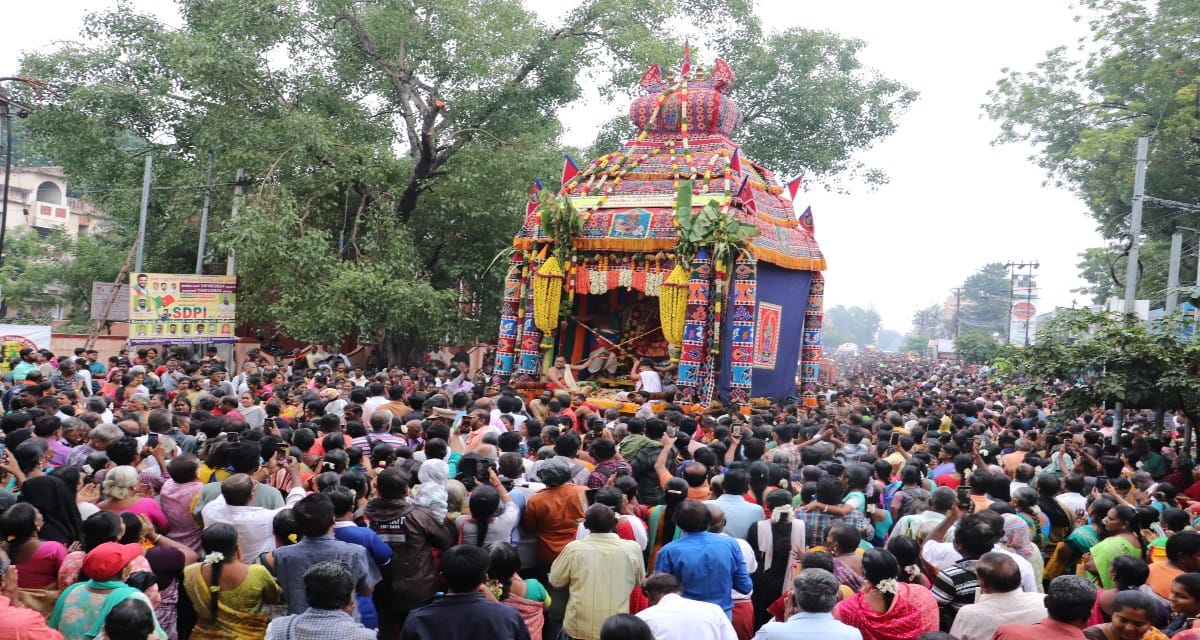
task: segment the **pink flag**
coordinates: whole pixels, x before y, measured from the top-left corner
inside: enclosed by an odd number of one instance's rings
[[[526,213],[527,217],[533,214],[540,204],[540,192],[543,188],[543,186],[539,179],[535,179],[533,186],[531,188]]]
[[[740,149],[735,149],[733,156],[731,158],[729,166],[731,170],[739,175],[742,175],[743,169],[740,154]]]
[[[747,211],[753,213],[757,213],[757,208],[749,182],[749,178],[747,175],[737,193],[738,198],[742,203],[742,208]]]
[[[800,175],[792,180],[787,184],[787,188],[790,194],[790,198],[794,201],[801,185],[803,180],[803,175]]]
[[[685,42],[684,55],[682,64],[681,66],[680,75],[685,78],[691,73],[691,66],[690,45],[686,40]]]
[[[564,186],[572,179],[580,173],[580,171],[575,163],[570,156],[564,154],[565,161],[562,173],[562,177],[561,184]]]

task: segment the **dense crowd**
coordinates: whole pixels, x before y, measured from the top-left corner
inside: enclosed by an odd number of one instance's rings
[[[1183,417],[1104,410],[1054,420],[1054,393],[1035,399],[1008,395],[987,369],[866,354],[844,361],[813,407],[794,401],[731,411],[686,412],[651,380],[633,394],[637,415],[623,415],[562,384],[530,399],[472,369],[465,353],[418,368],[362,370],[343,358],[282,364],[254,351],[240,362],[144,348],[103,361],[82,348],[71,357],[25,349],[4,378],[0,490],[0,640],[293,639],[775,640],[842,640],[1086,638],[1090,640],[1200,639],[1200,534],[1191,529],[1200,509],[1200,470],[1182,444]]]

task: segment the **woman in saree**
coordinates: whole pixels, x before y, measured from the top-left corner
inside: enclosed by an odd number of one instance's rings
[[[1004,528],[1001,541],[1002,546],[1029,561],[1033,568],[1035,582],[1040,592],[1044,574],[1044,561],[1040,550],[1032,541],[1033,530],[1030,526],[1028,521],[1018,515],[1003,513]]]
[[[665,486],[664,504],[652,507],[648,514],[646,558],[648,566],[647,573],[652,573],[658,552],[664,545],[676,539],[679,534],[676,524],[676,517],[679,507],[686,498],[688,487],[687,483],[681,478],[671,478]]]
[[[1110,509],[1117,505],[1114,499],[1107,495],[1092,494],[1096,496],[1088,511],[1090,523],[1079,526],[1063,541],[1058,543],[1045,566],[1045,580],[1051,580],[1060,575],[1077,573],[1076,568],[1077,562],[1090,552],[1092,548],[1104,538],[1106,534],[1103,528],[1102,520]]]
[[[1145,559],[1146,543],[1137,522],[1137,512],[1133,508],[1122,505],[1110,509],[1102,522],[1103,529],[1109,536],[1093,546],[1090,551],[1091,559],[1084,567],[1091,573],[1104,589],[1112,588],[1113,584],[1111,569],[1113,559],[1121,555],[1132,555]]]
[[[535,579],[522,579],[518,574],[520,567],[520,559],[515,547],[507,542],[499,542],[488,545],[491,561],[488,570],[488,580],[486,585],[500,603],[516,609],[527,627],[531,640],[541,640],[543,636],[544,614],[551,602],[549,594],[545,587]]]
[[[857,528],[847,525],[833,525],[826,534],[826,548],[834,557],[834,574],[841,584],[857,592],[868,583],[864,578],[862,559],[857,552],[862,539],[861,533]],[[895,559],[889,552],[889,556],[895,563]]]
[[[266,633],[267,619],[262,610],[264,605],[279,601],[281,593],[280,588],[265,566],[245,564],[241,555],[237,531],[230,525],[221,523],[205,528],[201,540],[205,554],[201,562],[190,565],[184,571],[183,586],[197,614],[197,621],[190,637],[194,640],[260,640]]]
[[[862,566],[868,584],[867,588],[838,603],[833,611],[834,618],[859,630],[864,640],[913,640],[926,632],[938,630],[939,619],[937,602],[929,591],[921,586],[897,581],[899,570],[898,562],[890,552],[880,549],[871,549],[862,556]]]

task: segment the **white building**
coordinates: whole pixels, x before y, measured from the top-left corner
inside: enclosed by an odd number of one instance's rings
[[[67,196],[67,182],[60,167],[13,167],[9,183],[6,229],[6,233],[10,235],[23,229],[47,230],[60,229],[75,238],[96,233],[98,221],[104,217],[95,207],[77,198]],[[3,174],[0,170],[0,186],[2,186]]]

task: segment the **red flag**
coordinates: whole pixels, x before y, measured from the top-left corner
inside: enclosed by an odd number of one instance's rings
[[[743,172],[740,154],[740,149],[735,149],[733,156],[731,158],[729,165],[731,170],[739,175]]]
[[[787,184],[787,188],[790,194],[790,198],[794,201],[801,185],[803,180],[803,175],[799,175]]]
[[[529,198],[527,205],[526,216],[531,216],[540,204],[540,192],[543,188],[542,183],[536,178],[533,185],[531,188]]]
[[[737,193],[738,198],[742,203],[742,208],[746,211],[753,213],[757,213],[757,208],[749,182],[749,175],[743,181]]]
[[[565,161],[562,173],[562,178],[561,183],[564,186],[572,179],[580,173],[580,171],[575,163],[569,155],[564,154]]]
[[[684,56],[680,72],[681,77],[685,78],[691,73],[691,67],[690,44],[685,40]]]

